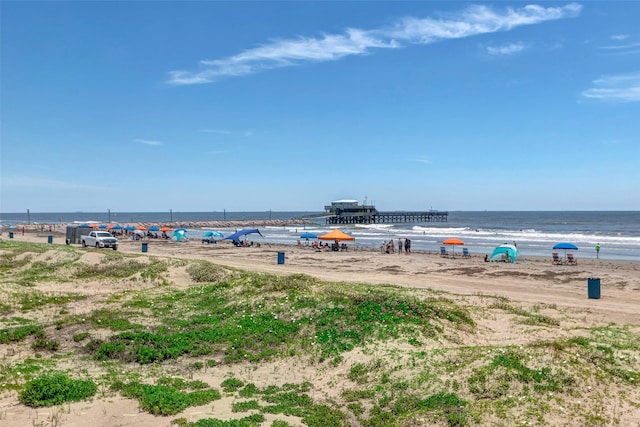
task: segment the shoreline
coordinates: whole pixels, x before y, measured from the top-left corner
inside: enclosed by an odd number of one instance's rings
[[[215,244],[202,243],[200,237],[184,242],[176,242],[165,239],[135,240],[121,239],[118,251],[129,254],[188,259],[197,259],[249,271],[282,275],[305,274],[327,281],[381,285],[388,284],[410,288],[426,288],[463,295],[491,295],[534,304],[551,304],[583,311],[596,322],[606,324],[609,320],[623,323],[640,325],[638,310],[640,306],[640,262],[632,260],[618,260],[578,258],[578,265],[553,265],[551,257],[527,257],[524,263],[484,262],[481,255],[473,254],[469,257],[442,257],[435,251],[414,251],[410,254],[384,254],[377,250],[361,247],[338,252],[326,251],[317,252],[309,247],[277,243],[263,243],[258,247],[237,248],[229,241],[221,241]],[[602,299],[587,299],[587,281],[591,278],[601,278]],[[47,244],[47,233],[27,233],[15,237],[16,241]],[[53,245],[66,245],[59,233],[53,240]],[[280,252],[284,254],[284,264],[276,263]],[[87,249],[87,252],[102,252],[111,250]],[[146,244],[146,252],[142,253],[142,244]]]
[[[295,219],[218,221],[170,222],[136,222],[127,224],[135,227],[143,226],[148,228],[152,226],[178,228],[201,229],[203,234],[210,229],[236,228],[236,230],[244,228],[303,226],[319,224],[302,218]],[[35,238],[34,242],[46,243],[48,236],[52,236],[57,244],[61,238],[63,244],[66,237],[66,227],[70,225],[80,225],[71,223],[29,224],[24,226],[24,234],[21,227],[12,228],[0,228],[0,239],[8,239],[9,232],[13,232],[15,238],[31,236]],[[610,256],[602,253],[599,259],[591,252],[582,251],[574,254],[579,262],[598,261],[615,261],[636,263],[640,264],[640,259]],[[346,243],[352,249],[359,252],[380,253],[380,248],[356,241]],[[538,260],[551,261],[551,255],[553,251],[549,249],[548,255],[532,254],[521,254],[523,261],[516,264],[523,264],[530,260]],[[131,243],[137,244],[141,243],[160,242],[165,239],[151,239],[133,240],[125,236],[113,234],[119,239],[120,244]],[[471,245],[467,245],[471,257],[482,257],[486,254],[490,253],[492,249],[479,249]],[[290,242],[266,242],[267,245],[289,247],[296,247],[299,237],[292,236]],[[412,252],[436,255],[440,255],[439,249],[412,248]],[[189,241],[201,243],[201,235],[189,236]],[[457,254],[455,259],[462,258],[461,248]],[[95,230],[112,232],[113,230],[96,228]],[[264,240],[259,242],[265,244]]]

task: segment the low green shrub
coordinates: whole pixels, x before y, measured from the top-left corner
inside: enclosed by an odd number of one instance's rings
[[[44,407],[58,405],[63,403],[84,400],[93,396],[97,392],[97,387],[94,382],[87,380],[77,380],[71,379],[63,374],[54,374],[42,376],[26,383],[24,388],[19,394],[19,401],[29,407]]]
[[[162,385],[154,385],[142,384],[138,382],[133,382],[126,384],[117,384],[116,386],[122,393],[126,397],[138,400],[141,408],[142,409],[154,415],[158,415],[167,416],[176,414],[191,406],[199,406],[209,403],[222,397],[219,391],[212,389],[200,389],[190,392],[185,392],[170,386]]]

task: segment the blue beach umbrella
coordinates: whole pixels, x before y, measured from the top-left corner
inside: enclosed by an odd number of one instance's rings
[[[97,228],[102,229],[107,229],[108,226],[106,224],[102,224]]]
[[[578,250],[577,246],[571,243],[566,242],[562,242],[557,244],[552,248],[555,250],[564,250],[565,259],[567,250]]]
[[[147,230],[152,231],[160,231],[160,228],[156,226],[152,226],[154,227],[151,227]]]
[[[127,226],[123,229],[127,231],[132,231],[136,229],[134,226]]]
[[[557,244],[553,247],[553,249],[558,250],[578,250],[578,247],[575,245],[571,243],[566,242],[562,242]]]
[[[317,235],[309,232],[305,233],[303,233],[300,237],[300,238],[309,239],[317,239],[318,237]]]
[[[116,225],[115,225],[111,228],[114,229],[122,229],[124,228],[120,225],[118,224]]]

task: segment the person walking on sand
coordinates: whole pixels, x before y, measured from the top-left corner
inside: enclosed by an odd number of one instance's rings
[[[597,259],[599,259],[600,244],[598,242],[595,247],[597,256]]]
[[[401,254],[402,254],[403,250],[403,246],[402,239],[399,238],[398,241],[398,253]]]
[[[405,238],[404,246],[406,255],[407,254],[410,254],[411,250],[411,241],[409,238]]]

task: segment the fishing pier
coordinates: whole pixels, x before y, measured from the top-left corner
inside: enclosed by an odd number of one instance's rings
[[[448,212],[431,210],[424,212],[402,211],[384,212],[380,212],[372,205],[359,205],[357,201],[351,200],[342,200],[338,201],[334,201],[331,205],[325,206],[325,218],[326,224],[383,224],[425,222],[447,222],[448,218]]]

